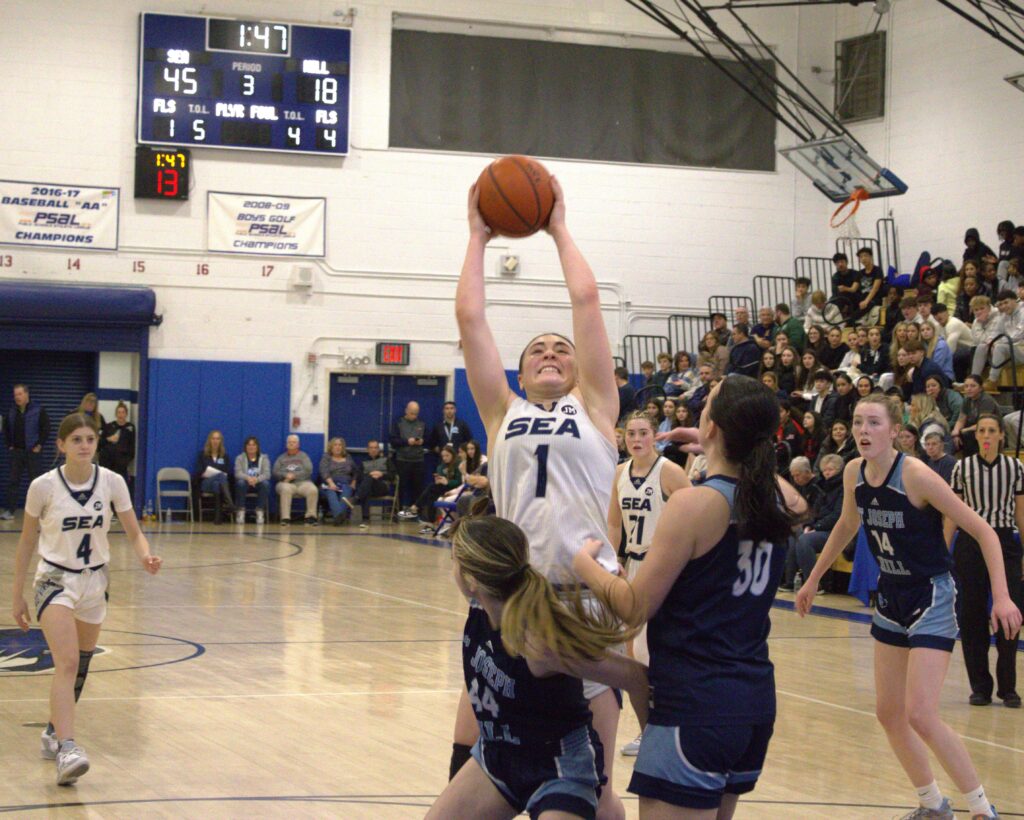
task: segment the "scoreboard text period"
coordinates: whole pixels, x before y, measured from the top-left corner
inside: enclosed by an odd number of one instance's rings
[[[342,155],[348,153],[351,40],[351,30],[343,28],[165,14],[143,13],[140,17],[140,36],[137,139],[138,143]]]

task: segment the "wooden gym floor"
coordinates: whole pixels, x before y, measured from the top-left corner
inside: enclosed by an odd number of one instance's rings
[[[39,734],[47,716],[48,672],[25,674],[17,665],[33,655],[0,658],[0,812],[29,817],[271,817],[420,818],[445,784],[455,709],[461,684],[460,635],[466,608],[452,581],[446,542],[416,537],[413,525],[334,528],[174,525],[150,531],[154,552],[164,557],[164,569],[155,579],[138,570],[123,539],[114,536],[109,613],[79,710],[76,737],[89,754],[93,769],[72,789],[55,786],[54,763],[38,758]],[[771,649],[777,672],[779,715],[764,774],[755,793],[741,802],[737,818],[890,818],[912,807],[911,793],[873,716],[872,651],[865,610],[844,595],[821,598],[821,615],[802,622],[787,608],[789,596],[782,595],[773,614]],[[1024,816],[1024,710],[971,707],[959,646],[942,697],[942,714],[965,738],[989,793],[1003,817]],[[13,629],[8,600],[17,531],[12,523],[0,524],[0,647]],[[617,756],[615,786],[624,797],[632,760]],[[636,720],[627,709],[620,724],[619,745],[636,735]],[[940,770],[939,783],[962,810],[962,801]],[[626,796],[627,815],[637,817],[637,801]]]

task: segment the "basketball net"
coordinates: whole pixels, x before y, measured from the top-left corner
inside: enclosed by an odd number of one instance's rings
[[[864,187],[856,187],[848,198],[836,208],[831,217],[829,223],[834,238],[859,238],[861,234],[855,217],[861,203],[869,198],[869,192]]]

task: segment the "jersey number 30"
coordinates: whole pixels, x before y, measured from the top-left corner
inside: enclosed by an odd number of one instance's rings
[[[764,541],[757,544],[756,549],[752,541],[746,540],[739,543],[739,555],[737,565],[739,576],[733,584],[732,593],[734,597],[739,597],[748,591],[755,596],[761,595],[766,589],[770,574],[773,543]]]

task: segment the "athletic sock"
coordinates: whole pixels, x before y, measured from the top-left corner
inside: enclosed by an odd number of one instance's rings
[[[75,702],[77,703],[81,695],[88,672],[94,650],[88,651],[80,651],[78,668],[74,686],[74,690]]]
[[[917,795],[921,806],[928,809],[935,810],[939,809],[942,805],[943,801],[943,797],[936,781],[934,779],[931,783],[925,786],[916,788]]]
[[[453,743],[449,774],[449,781],[451,781],[462,767],[471,757],[471,747],[465,744]]]
[[[989,817],[994,817],[991,805],[985,794],[984,787],[979,785],[977,789],[964,793],[963,796],[968,805],[969,812],[972,817],[980,814]]]

